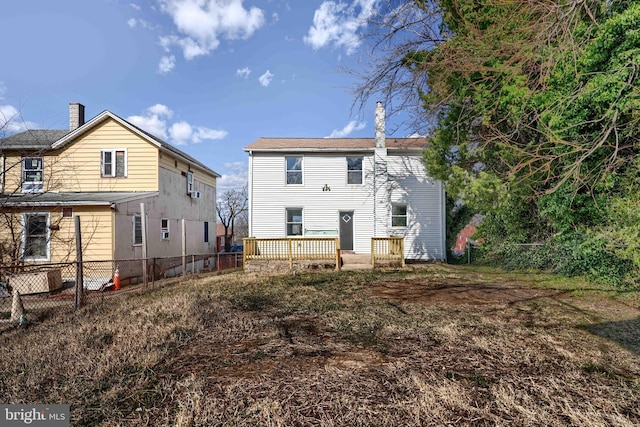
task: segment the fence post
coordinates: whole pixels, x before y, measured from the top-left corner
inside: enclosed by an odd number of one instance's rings
[[[292,240],[290,237],[288,240],[289,262],[290,270],[291,271],[293,271],[293,261],[292,244]]]
[[[79,215],[74,217],[74,221],[76,240],[76,284],[74,304],[74,309],[77,309],[83,305],[84,301],[83,269],[82,256],[82,249],[81,234],[80,219]]]
[[[186,223],[184,218],[182,218],[181,222],[182,230],[182,234],[181,238],[182,242],[182,277],[186,277],[187,274],[186,267],[187,262],[186,261],[187,254],[186,239]]]

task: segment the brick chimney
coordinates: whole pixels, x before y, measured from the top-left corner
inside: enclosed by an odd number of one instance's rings
[[[77,103],[69,103],[69,113],[70,131],[73,131],[81,126],[85,124],[85,117],[84,113],[85,109],[84,105]]]
[[[375,112],[374,122],[375,134],[375,144],[376,148],[385,148],[385,110],[382,105],[382,103],[378,100],[377,105]]]

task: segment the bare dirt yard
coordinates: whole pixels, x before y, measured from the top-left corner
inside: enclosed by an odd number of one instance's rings
[[[633,290],[615,290],[541,274],[507,273],[494,269],[444,265],[422,265],[399,270],[332,272],[272,276],[238,273],[204,276],[174,283],[142,296],[131,292],[90,305],[73,314],[61,313],[35,319],[26,327],[0,332],[0,400],[9,403],[70,403],[73,425],[84,426],[479,426],[640,426],[640,296]]]

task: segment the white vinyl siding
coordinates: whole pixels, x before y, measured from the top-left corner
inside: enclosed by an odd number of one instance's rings
[[[253,152],[250,159],[251,193],[251,234],[257,238],[283,237],[287,235],[286,209],[293,207],[302,208],[304,215],[302,231],[304,235],[339,235],[339,211],[354,211],[353,231],[355,252],[369,254],[371,246],[371,237],[383,237],[399,234],[405,237],[405,257],[409,259],[436,260],[446,260],[444,232],[444,192],[441,182],[427,178],[420,151],[401,155],[387,154],[384,149],[380,154],[380,162],[374,190],[373,152],[362,153],[362,185],[349,184],[345,157],[358,157],[361,153],[304,153],[304,185],[287,185],[282,176],[284,157],[297,157],[275,153]],[[391,218],[392,204],[407,206],[405,227],[393,227]],[[388,181],[381,171],[388,173]],[[327,185],[331,191],[322,191]]]

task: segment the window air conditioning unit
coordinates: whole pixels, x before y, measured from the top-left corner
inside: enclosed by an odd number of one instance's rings
[[[169,239],[169,232],[167,231],[163,231],[162,234],[162,239]]]
[[[191,192],[191,198],[196,199],[200,199],[201,195],[202,194],[198,191],[193,191],[195,192]]]

